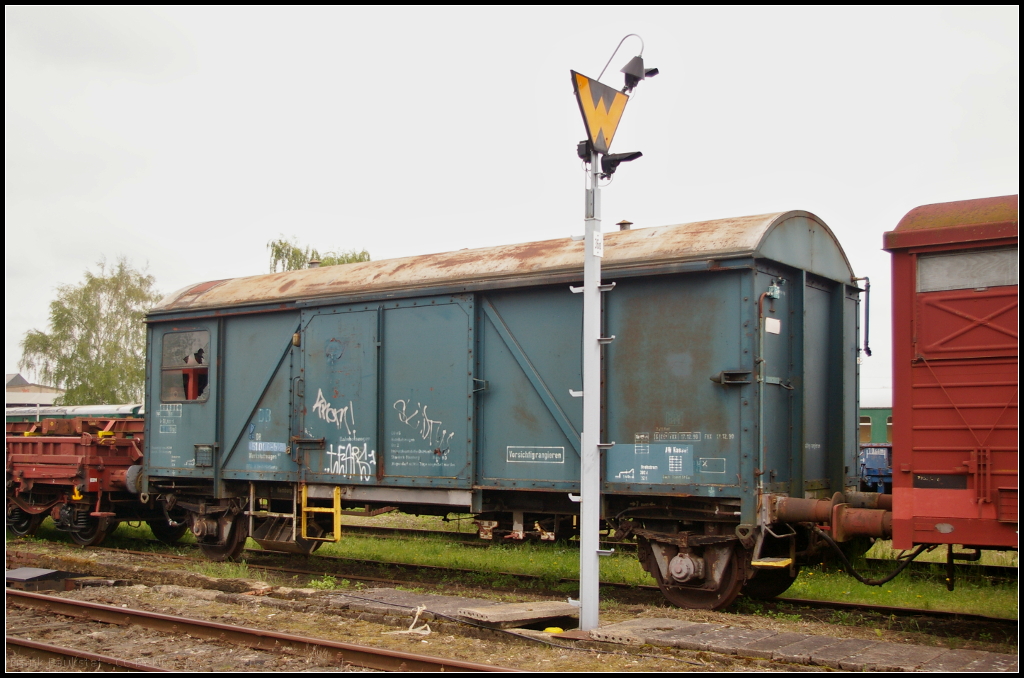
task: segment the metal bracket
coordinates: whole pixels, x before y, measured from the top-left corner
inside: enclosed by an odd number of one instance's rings
[[[579,398],[583,397],[584,393],[585,392],[581,390],[579,391],[575,391],[571,389],[569,391],[570,396],[575,398]]]
[[[596,551],[598,556],[605,557],[613,555],[616,549],[600,550],[600,549]]]
[[[615,335],[608,337],[598,337],[598,343],[603,345],[605,344],[609,344],[615,340]]]
[[[725,370],[715,375],[710,377],[710,380],[723,386],[734,385],[751,384],[751,370]]]
[[[777,377],[765,376],[764,379],[764,383],[768,384],[781,386],[783,388],[788,390],[792,390],[795,388],[788,382],[783,382],[781,378]]]
[[[325,438],[303,438],[299,436],[291,436],[290,441],[298,447],[299,446],[307,445],[312,446],[316,449],[325,449]]]
[[[574,503],[580,503],[582,499],[582,495],[574,495],[570,493],[568,495],[569,500]]]
[[[617,444],[613,441],[614,442],[606,443],[598,443],[597,446],[600,449],[607,449],[612,447]]]
[[[617,283],[613,282],[606,284],[598,285],[598,291],[603,292],[608,292],[614,289]],[[573,286],[570,286],[570,291],[575,294],[582,293],[585,288],[582,286],[577,287]]]
[[[797,534],[794,528],[790,524],[786,523],[780,523],[788,528],[791,532],[784,534],[776,534],[771,528],[768,524],[763,525],[765,531],[766,531],[774,537],[780,539],[793,537]]]
[[[489,382],[486,380],[475,378],[473,378],[474,385],[478,383],[482,385],[473,389],[473,393],[481,392],[482,391],[487,390],[489,386]]]

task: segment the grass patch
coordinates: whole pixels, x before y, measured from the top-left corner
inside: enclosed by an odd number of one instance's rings
[[[514,589],[535,588],[539,584],[516,575],[535,575],[541,577],[540,587],[574,596],[578,585],[559,579],[579,577],[579,550],[562,544],[496,543],[486,549],[434,537],[382,539],[349,535],[339,543],[326,543],[309,560],[314,564],[319,554],[377,561],[469,569],[476,572],[447,575],[452,584]],[[997,583],[980,577],[960,576],[954,592],[948,592],[940,580],[911,577],[906,572],[882,587],[868,587],[832,567],[804,567],[795,583],[783,596],[822,600],[874,604],[979,614],[1014,619],[1018,618],[1017,583]],[[468,516],[455,516],[447,522],[438,517],[392,513],[369,518],[344,516],[345,523],[456,532],[470,532],[476,530]],[[654,582],[632,554],[616,554],[599,560],[602,581],[651,586]],[[135,550],[149,549],[167,552],[168,547],[155,543],[142,546],[139,539],[153,539],[148,525],[123,523],[108,539],[105,545]],[[206,563],[207,570],[195,570],[211,576],[251,578],[247,564]],[[68,533],[57,531],[49,518],[39,529],[38,536],[26,540],[70,542]],[[982,564],[1017,566],[1017,552],[983,552]],[[879,542],[866,555],[873,558],[896,558],[890,542]],[[758,602],[741,598],[736,611],[772,616],[786,613],[757,611]],[[921,561],[944,562],[944,549],[919,556]],[[318,586],[345,586],[345,580],[330,582],[325,576]],[[192,533],[186,533],[180,543],[195,543]],[[842,623],[842,611],[835,611],[837,623]],[[960,565],[957,572],[968,570],[970,566]],[[257,547],[251,539],[247,546]],[[189,548],[180,553],[193,553]]]
[[[984,565],[1012,567],[1019,567],[1018,560],[1018,551],[1000,551],[984,550],[977,564]],[[864,557],[894,560],[905,551],[893,549],[891,540],[877,540]],[[916,558],[915,562],[929,562],[945,564],[947,549],[943,546],[930,551],[926,551]],[[954,553],[972,554],[974,551],[963,551],[955,549]],[[965,561],[957,561],[958,565],[968,566],[972,564]]]
[[[541,577],[546,588],[561,586],[560,578],[578,578],[579,568],[579,550],[560,544],[538,544],[530,543],[510,544],[496,543],[485,549],[477,546],[467,546],[441,538],[429,537],[402,539],[384,539],[345,537],[341,542],[324,544],[314,555],[335,556],[387,562],[471,569],[476,572],[456,575],[458,583],[516,588],[531,587],[535,585],[532,581],[517,579],[515,575],[531,575]],[[632,584],[650,584],[654,582],[642,569],[634,555],[625,554],[602,558],[600,562],[602,580]],[[433,518],[433,527],[420,517],[420,529],[430,529],[440,523],[440,519]]]
[[[805,618],[799,614],[787,613],[774,608],[774,606],[766,602],[745,597],[740,597],[733,605],[732,610],[739,613],[761,616],[774,619],[797,622],[801,621]]]
[[[893,606],[975,614],[1013,619],[1018,618],[1017,583],[999,584],[980,578],[958,580],[955,591],[949,592],[942,583],[932,580],[914,578],[903,573],[883,586],[866,586],[842,572],[823,566],[804,567],[794,584],[783,595],[787,597]],[[843,623],[838,619],[833,623]]]
[[[322,578],[309,581],[306,586],[310,588],[321,590],[334,590],[347,588],[351,586],[351,582],[345,578],[340,581],[335,577],[324,573]]]
[[[246,579],[253,578],[247,563],[245,560],[236,563],[230,562],[200,562],[187,565],[186,569],[197,573],[216,578],[229,578]]]
[[[166,552],[171,549],[178,555],[188,554],[189,550],[174,551],[173,548],[156,541],[151,529],[145,521],[119,523],[118,527],[109,533],[102,545],[106,547],[129,550],[153,552]],[[52,542],[73,543],[68,532],[58,530],[52,518],[47,517],[38,528],[35,536],[20,538],[25,541],[36,542]],[[193,544],[197,541],[191,531],[186,531],[183,537],[179,540],[178,544]],[[7,541],[17,537],[8,532]]]
[[[415,529],[461,533],[477,533],[477,528],[471,514],[449,514],[445,517],[433,516],[423,516],[401,513],[396,511],[371,517],[366,517],[350,514],[343,515],[341,519],[344,525],[357,525],[362,526],[401,529]]]
[[[495,544],[488,548],[471,547],[430,537],[386,540],[348,537],[337,544],[327,544],[317,553],[379,561],[462,568],[477,570],[475,574],[459,574],[452,582],[472,585],[529,588],[533,582],[516,580],[516,573],[541,576],[546,588],[575,593],[576,585],[558,580],[578,577],[579,554],[577,549],[558,544]],[[993,583],[981,578],[959,578],[955,592],[948,592],[940,580],[915,578],[903,573],[884,587],[868,587],[832,567],[805,567],[795,583],[784,595],[791,597],[973,613],[1014,619],[1018,616],[1017,584]],[[650,585],[654,582],[631,553],[600,558],[601,577],[603,581]],[[358,519],[360,524],[390,521],[390,526],[437,530],[452,525],[434,517],[388,514],[369,519]],[[988,564],[1016,565],[1016,554],[985,551],[982,562]],[[877,542],[867,557],[896,557],[889,542]],[[768,610],[760,613],[782,619],[799,616]],[[739,606],[760,605],[757,601],[742,598]],[[926,554],[942,560],[945,554]]]

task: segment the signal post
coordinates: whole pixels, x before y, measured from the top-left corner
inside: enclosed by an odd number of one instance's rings
[[[587,130],[587,139],[578,145],[577,154],[587,165],[588,178],[585,193],[584,273],[582,286],[571,288],[572,292],[582,294],[584,303],[582,337],[583,391],[570,393],[583,399],[583,428],[581,436],[581,464],[580,497],[569,496],[580,503],[580,630],[592,630],[599,626],[599,558],[612,552],[600,550],[601,488],[601,449],[615,443],[603,443],[600,438],[601,394],[601,346],[611,342],[615,337],[601,337],[601,294],[614,288],[614,283],[603,285],[601,281],[601,261],[604,251],[604,241],[601,229],[600,179],[609,178],[620,163],[640,158],[641,152],[610,154],[609,149],[628,99],[628,93],[643,79],[657,74],[657,69],[644,69],[642,55],[633,58],[622,71],[625,75],[625,86],[621,92],[599,82],[619,47],[631,34],[622,39],[597,81],[571,71],[576,98]]]

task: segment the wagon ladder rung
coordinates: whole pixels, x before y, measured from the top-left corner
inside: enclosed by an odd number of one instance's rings
[[[301,488],[301,534],[303,539],[314,541],[324,541],[341,542],[341,489],[338,485],[333,488],[333,507],[313,507],[308,505],[307,485],[303,484]],[[333,537],[317,537],[309,535],[308,531],[309,515],[316,513],[333,513],[334,521]]]

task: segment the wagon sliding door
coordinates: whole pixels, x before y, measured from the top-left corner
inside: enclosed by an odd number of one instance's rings
[[[304,318],[301,416],[302,427],[297,432],[305,482],[440,488],[468,488],[471,479],[472,353],[472,301],[460,296],[418,299],[377,306],[323,308]]]
[[[381,457],[383,484],[424,488],[468,488],[471,482],[473,387],[473,304],[470,298],[444,297],[390,305],[383,313],[382,374],[383,393],[382,412],[383,453]]]
[[[303,353],[302,370],[297,379],[300,394],[296,414],[300,427],[293,431],[297,456],[305,482],[353,484],[375,482],[378,471],[377,413],[379,409],[377,393],[377,312],[372,310],[333,309],[327,308],[303,317],[302,349]]]

